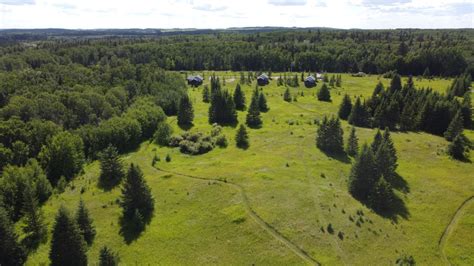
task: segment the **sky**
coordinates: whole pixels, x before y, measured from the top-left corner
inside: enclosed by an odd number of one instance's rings
[[[210,28],[215,29],[233,27],[272,26],[297,27],[317,27],[378,29],[385,28],[474,28],[474,0],[230,0],[75,0],[0,0],[0,28],[58,28],[81,29],[116,28]]]

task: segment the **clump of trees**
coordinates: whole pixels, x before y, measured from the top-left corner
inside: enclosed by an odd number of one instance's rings
[[[324,82],[322,86],[320,89],[317,94],[317,97],[319,101],[324,101],[329,102],[331,101],[331,97],[330,93],[329,88]]]
[[[248,148],[250,144],[249,142],[249,138],[247,130],[245,126],[241,124],[237,131],[235,139],[236,139],[236,146],[239,148],[243,149],[247,149]]]
[[[213,76],[211,78],[211,100],[209,110],[209,123],[212,124],[216,123],[222,125],[237,124],[237,114],[234,101],[230,93],[226,90],[221,89],[219,81],[217,77]]]
[[[250,106],[247,115],[246,119],[246,123],[249,127],[254,128],[258,128],[262,126],[262,122],[260,112],[260,100],[259,102],[260,96],[258,95],[263,95],[263,93],[258,93],[260,92],[256,89],[253,94]]]
[[[343,145],[343,131],[341,127],[340,121],[338,118],[334,117],[329,118],[325,116],[322,120],[319,126],[317,131],[316,142],[317,147],[323,151],[327,153],[334,154],[338,154],[344,152]]]
[[[223,148],[227,147],[227,140],[225,136],[222,132],[222,127],[216,124],[214,124],[210,134],[204,134],[200,132],[184,132],[183,134],[174,136],[170,138],[169,146],[174,147],[179,147],[181,152],[184,153],[194,155],[203,154],[209,152],[217,146]]]

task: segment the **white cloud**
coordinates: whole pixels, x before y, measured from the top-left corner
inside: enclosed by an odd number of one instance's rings
[[[473,28],[473,17],[472,0],[242,0],[234,1],[212,0],[159,0],[155,1],[143,0],[83,0],[79,1],[69,0],[0,0],[0,28],[130,28],[217,28],[263,26],[361,28],[398,28],[405,27],[428,28],[452,28],[461,27]]]

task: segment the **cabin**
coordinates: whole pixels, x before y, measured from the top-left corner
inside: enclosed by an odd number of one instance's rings
[[[187,81],[188,85],[190,85],[194,87],[198,87],[198,86],[202,85],[203,81],[203,78],[199,75],[195,75],[197,76],[189,76],[187,77]]]
[[[264,86],[268,84],[269,84],[269,77],[265,74],[263,74],[258,77],[257,78],[257,82],[259,86]]]
[[[316,79],[319,80],[323,80],[324,78],[323,74],[321,73],[316,73]]]
[[[309,76],[304,80],[304,84],[306,88],[310,88],[315,87],[317,82],[315,77],[311,75]]]

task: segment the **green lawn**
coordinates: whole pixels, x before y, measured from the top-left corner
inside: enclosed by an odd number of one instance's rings
[[[119,234],[118,220],[121,210],[115,202],[120,194],[120,188],[105,193],[97,188],[98,163],[86,166],[85,174],[75,180],[64,193],[47,202],[44,209],[50,228],[59,205],[64,204],[71,209],[75,208],[80,197],[84,199],[94,219],[98,234],[89,252],[90,264],[96,263],[100,246],[106,244],[120,253],[121,262],[125,264],[149,264],[178,265],[202,264],[239,265],[293,265],[304,264],[303,260],[254,220],[246,210],[240,191],[229,183],[235,183],[243,188],[251,209],[270,226],[321,264],[380,265],[393,264],[400,254],[413,255],[419,265],[444,265],[438,244],[438,240],[460,204],[474,193],[474,164],[453,161],[444,153],[448,143],[441,137],[423,133],[392,133],[398,153],[399,161],[398,173],[406,182],[407,193],[397,192],[406,205],[406,213],[400,215],[396,221],[380,217],[352,198],[347,191],[347,179],[351,164],[347,161],[330,158],[316,148],[314,120],[337,113],[338,106],[344,94],[370,96],[379,76],[358,78],[342,74],[343,88],[331,89],[332,103],[318,102],[315,96],[317,89],[291,88],[292,93],[304,92],[304,96],[298,96],[297,102],[287,103],[282,98],[285,87],[277,87],[275,78],[264,90],[271,111],[262,115],[264,126],[260,129],[249,129],[250,147],[247,151],[235,148],[235,128],[226,127],[224,131],[230,146],[224,149],[217,148],[205,155],[193,156],[181,154],[178,149],[164,148],[145,142],[137,152],[124,155],[124,162],[137,163],[143,169],[156,201],[155,216],[140,238],[128,245]],[[448,258],[454,263],[463,264],[474,260],[472,245],[463,236],[474,235],[472,224],[473,208],[469,208],[448,242],[447,247]],[[202,86],[189,92],[195,108],[195,125],[190,131],[208,132],[211,128],[207,121],[208,104],[201,102]],[[226,179],[229,184],[167,174],[151,167],[151,161],[155,152],[163,160],[156,165],[163,169],[210,179]],[[47,264],[49,245],[44,244],[29,258],[28,265]],[[414,81],[417,87],[430,87],[444,93],[451,80]],[[226,75],[226,88],[233,90],[240,77],[239,73],[219,72],[220,76]],[[369,129],[357,128],[359,143],[370,142],[376,131]],[[248,104],[255,85],[243,86]],[[330,234],[324,230],[330,222],[336,233]],[[343,121],[344,136],[348,137],[349,125]],[[239,112],[239,121],[245,121],[246,112]],[[173,160],[167,164],[163,159],[169,153]],[[363,221],[358,227],[349,217]],[[181,131],[171,117],[176,134]],[[474,131],[468,131],[467,135],[474,140]],[[385,85],[389,85],[389,79],[381,79]],[[356,214],[358,210],[363,210],[363,217]],[[343,240],[336,235],[343,232]],[[81,195],[80,191],[83,186],[86,191]]]

